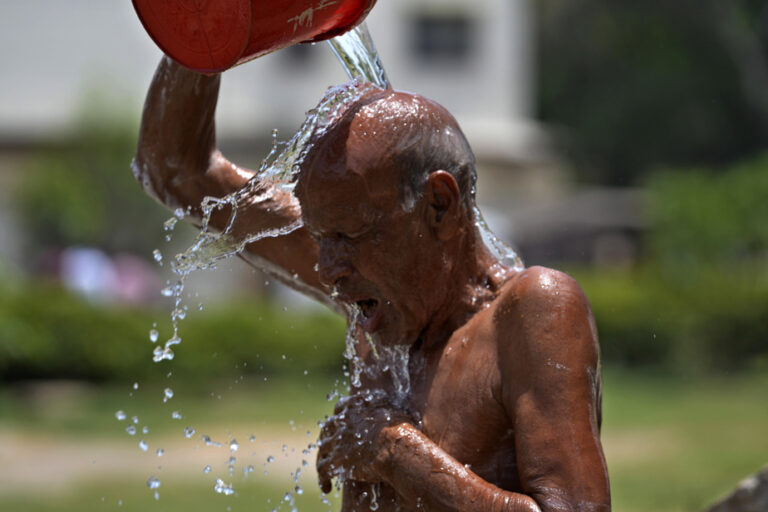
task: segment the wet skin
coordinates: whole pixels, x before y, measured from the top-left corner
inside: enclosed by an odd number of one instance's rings
[[[296,189],[298,200],[276,192],[243,205],[235,231],[242,233],[272,227],[301,215],[306,227],[288,236],[257,242],[247,248],[257,265],[298,275],[304,289],[326,297],[333,288],[339,302],[358,306],[363,314],[357,326],[359,356],[369,365],[375,365],[366,333],[384,345],[404,345],[410,351],[410,389],[404,400],[396,400],[389,372],[364,374],[361,386],[340,402],[321,433],[318,469],[322,489],[329,492],[333,475],[344,473],[343,510],[370,510],[372,483],[377,490],[379,510],[507,510],[511,511],[610,510],[607,472],[599,439],[600,395],[599,356],[593,320],[583,293],[571,277],[538,266],[517,272],[498,263],[482,244],[455,178],[445,171],[430,168],[419,200],[408,210],[402,207],[398,164],[387,156],[399,143],[397,115],[381,115],[415,103],[428,114],[422,121],[438,128],[455,122],[439,106],[404,93],[389,92],[381,99],[359,110],[349,123],[318,144],[303,169]],[[253,173],[233,165],[216,151],[213,121],[219,77],[201,77],[163,59],[148,94],[134,171],[149,193],[169,206],[197,206],[204,195],[221,195],[241,187]]]

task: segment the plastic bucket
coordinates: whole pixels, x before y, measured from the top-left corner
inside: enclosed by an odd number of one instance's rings
[[[375,0],[133,0],[134,7],[144,27],[156,44],[170,57],[186,67],[201,72],[219,72],[276,50],[296,43],[323,40],[343,33],[360,23],[375,4]]]

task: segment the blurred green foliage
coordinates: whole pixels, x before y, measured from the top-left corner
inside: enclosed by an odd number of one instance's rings
[[[711,368],[730,369],[768,362],[768,200],[768,159],[767,155],[716,172],[706,170],[660,171],[650,176],[647,183],[652,196],[652,228],[647,235],[647,251],[640,265],[632,269],[609,271],[602,269],[576,274],[590,300],[598,325],[605,359],[630,365],[667,364],[681,369],[698,370]]]
[[[768,4],[761,0],[650,0],[643,2],[607,0],[543,0],[537,2],[539,83],[538,108],[540,117],[551,125],[563,127],[560,140],[569,159],[575,164],[580,178],[613,185],[635,183],[650,169],[660,165],[726,164],[764,149],[768,134]]]
[[[140,191],[140,187],[130,173],[130,163],[135,151],[138,128],[128,117],[114,113],[114,108],[101,106],[104,100],[94,97],[67,139],[42,149],[28,160],[14,195],[19,218],[26,235],[26,253],[33,258],[46,248],[58,248],[76,245],[97,246],[109,252],[127,251],[147,255],[162,242],[162,231],[159,227],[168,214],[166,210]]]
[[[158,325],[161,343],[171,335],[169,316],[134,308],[98,306],[73,296],[57,286],[28,283],[22,287],[0,288],[0,379],[9,380],[27,378],[150,379],[163,377],[170,368],[178,379],[226,376],[237,368],[244,373],[278,373],[288,365],[312,372],[339,373],[343,363],[344,321],[330,313],[298,314],[281,310],[266,302],[247,300],[190,314],[180,325],[181,344],[176,347],[176,357],[171,366],[152,362],[152,345],[147,334],[155,321]]]
[[[652,228],[647,235],[647,249],[639,265],[626,269],[597,269],[574,272],[590,300],[598,324],[604,360],[628,366],[665,366],[679,371],[730,370],[768,364],[768,201],[768,155],[717,172],[705,170],[665,170],[652,174],[646,183],[652,196]],[[170,320],[164,315],[142,309],[93,305],[49,284],[23,284],[0,289],[0,377],[7,379],[34,377],[84,377],[94,379],[124,378],[133,379],[162,375],[151,361],[148,332],[154,321],[160,326],[160,344],[170,336]],[[181,378],[199,375],[224,376],[239,366],[245,372],[279,373],[289,365],[327,373],[338,373],[342,365],[343,319],[327,314],[299,314],[281,311],[269,303],[248,299],[191,314],[181,325],[182,342],[172,366],[174,374]]]

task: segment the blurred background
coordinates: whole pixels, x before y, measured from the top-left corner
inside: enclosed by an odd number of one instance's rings
[[[563,269],[580,281],[592,306],[601,338],[605,389],[603,435],[616,511],[701,511],[768,461],[768,141],[768,3],[752,0],[698,0],[623,2],[603,0],[387,0],[378,3],[367,22],[393,86],[437,99],[457,116],[477,154],[478,198],[490,226],[518,249],[525,262]],[[125,510],[337,510],[338,502],[322,503],[312,472],[317,425],[343,386],[344,321],[235,259],[188,279],[175,361],[152,363],[153,338],[162,342],[171,336],[170,301],[160,290],[176,281],[166,262],[190,243],[196,231],[188,226],[163,227],[170,213],[144,195],[129,173],[144,95],[160,53],[143,30],[129,2],[85,0],[0,1],[0,310],[0,509],[11,511]],[[267,154],[273,127],[287,140],[327,87],[347,79],[325,43],[291,47],[225,73],[217,119],[220,147],[233,161],[255,168]]]

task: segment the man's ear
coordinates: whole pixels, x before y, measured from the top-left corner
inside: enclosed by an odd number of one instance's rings
[[[429,175],[425,187],[425,197],[427,204],[427,213],[428,221],[440,240],[447,240],[453,237],[459,226],[461,206],[461,200],[458,185],[453,176],[444,170],[436,170]]]

